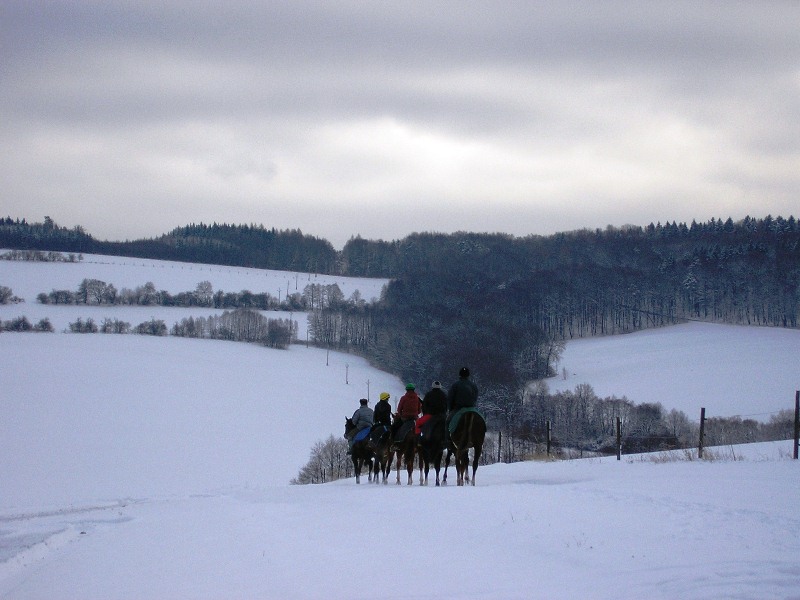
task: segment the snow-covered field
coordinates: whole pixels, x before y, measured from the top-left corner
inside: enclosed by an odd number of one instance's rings
[[[636,458],[524,463],[479,468],[476,488],[356,485],[352,479],[319,486],[290,486],[314,442],[342,432],[344,416],[352,413],[360,396],[387,391],[397,400],[403,383],[352,356],[296,345],[285,351],[232,342],[135,336],[1,333],[0,350],[0,599],[434,598],[682,598],[800,598],[800,465],[791,459],[791,441],[735,447],[736,460],[650,462]],[[635,402],[656,401],[680,409],[674,387],[690,377],[705,395],[696,406],[712,406],[711,392],[730,388],[715,411],[728,415],[789,408],[799,378],[796,360],[782,363],[787,348],[797,354],[798,331],[787,332],[787,346],[753,341],[763,330],[691,324],[652,332],[569,344],[563,360],[571,387],[588,380],[600,395],[626,395]],[[76,288],[85,276],[104,280],[121,289],[153,281],[160,290],[188,291],[207,278],[216,289],[268,291],[227,279],[210,270],[174,284],[171,275],[157,280],[158,264],[135,270],[121,258],[103,272],[76,265],[0,262],[0,281],[27,302],[2,309],[2,320],[25,314],[31,320],[35,294],[55,288]],[[778,375],[787,387],[776,404],[742,404],[751,390],[768,389]],[[772,371],[748,371],[753,355],[724,348],[757,346]],[[699,349],[693,362],[684,363],[680,349]],[[575,348],[603,342],[580,359]],[[111,317],[140,322],[119,307]],[[669,386],[647,378],[670,372]],[[603,380],[604,364],[617,375]],[[731,449],[719,449],[717,456],[732,456]]]
[[[25,299],[22,305],[0,305],[0,319],[7,320],[23,315],[33,324],[47,316],[56,330],[61,331],[77,319],[92,318],[99,325],[105,318],[126,320],[134,326],[154,318],[163,320],[168,328],[185,317],[206,317],[224,311],[199,307],[177,308],[156,306],[126,307],[124,319],[118,306],[46,306],[36,302],[37,294],[60,290],[77,291],[83,279],[97,279],[112,285],[119,291],[125,289],[134,290],[150,282],[160,291],[164,290],[172,294],[194,291],[200,282],[209,281],[213,286],[213,291],[267,293],[276,298],[285,299],[287,294],[302,293],[306,286],[312,284],[326,285],[337,284],[347,300],[357,291],[364,300],[370,302],[380,297],[382,288],[389,280],[381,279],[337,277],[326,275],[141,259],[101,255],[86,254],[81,261],[63,263],[59,262],[24,262],[0,260],[0,284],[11,288],[15,296]],[[285,312],[261,311],[264,315],[272,318],[293,319],[298,325],[298,339],[302,340],[306,338],[307,321],[301,315]],[[0,254],[5,254],[8,250],[0,250]]]
[[[794,410],[795,391],[800,387],[800,330],[762,327],[750,327],[692,322],[669,327],[642,331],[626,335],[575,340],[567,344],[559,369],[563,374],[547,380],[550,391],[573,389],[580,383],[589,383],[599,397],[624,396],[636,403],[661,402],[665,408],[683,410],[690,418],[699,420],[701,407],[706,407],[706,417],[728,417],[736,415],[764,422],[779,410]]]

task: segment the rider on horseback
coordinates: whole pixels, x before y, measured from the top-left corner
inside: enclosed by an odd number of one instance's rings
[[[392,410],[391,405],[389,402],[390,394],[386,392],[381,392],[379,401],[376,405],[374,411],[374,423],[389,426],[391,426],[392,418]]]
[[[439,381],[438,380],[433,382],[432,387],[425,395],[422,401],[422,414],[436,415],[445,414],[447,407],[447,395]]]
[[[355,434],[348,439],[348,450],[347,454],[351,454],[355,437],[364,429],[371,427],[373,423],[374,415],[373,410],[368,407],[368,401],[365,397],[360,400],[360,406],[354,413],[352,417],[352,421],[355,427]]]
[[[433,382],[432,387],[424,396],[422,403],[422,416],[416,422],[415,432],[419,434],[423,426],[433,418],[439,418],[447,412],[447,394],[442,387],[440,382],[437,380]]]
[[[422,406],[421,400],[415,390],[415,385],[409,382],[406,386],[406,392],[401,398],[398,404],[395,422],[393,425],[393,439],[398,443],[403,435],[397,434],[404,434],[407,430],[404,426],[406,423],[415,421],[421,412]]]
[[[448,412],[446,421],[448,436],[449,438],[449,424],[453,417],[460,409],[468,407],[474,407],[477,405],[478,389],[474,382],[469,380],[470,370],[466,367],[462,367],[459,372],[459,380],[452,385],[449,391],[447,399],[447,406]]]

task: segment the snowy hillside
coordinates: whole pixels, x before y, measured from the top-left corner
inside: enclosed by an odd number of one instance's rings
[[[790,459],[790,441],[715,450],[713,461],[682,460],[682,453],[663,463],[637,458],[525,463],[479,468],[476,488],[356,485],[352,479],[319,486],[290,486],[314,442],[342,432],[344,416],[353,413],[359,397],[389,391],[396,401],[403,383],[354,356],[295,345],[285,352],[242,343],[141,336],[1,333],[0,350],[0,599],[23,599],[410,598],[554,598],[641,599],[796,598],[800,593],[800,519],[797,512],[800,466]],[[591,381],[599,394],[627,394],[633,401],[667,401],[687,370],[679,348],[702,348],[691,374],[700,390],[730,389],[729,380],[738,373],[747,378],[737,386],[753,390],[750,353],[725,351],[718,343],[757,346],[774,371],[765,371],[764,389],[779,376],[794,394],[797,365],[781,362],[788,346],[752,342],[760,330],[730,328],[732,337],[717,336],[718,328],[693,325],[584,343],[608,345],[586,351],[582,360],[569,344],[563,362],[571,374],[565,384]],[[58,287],[76,287],[84,277],[97,277],[122,288],[152,281],[164,289],[187,290],[206,278],[217,288],[239,290],[246,285],[210,271],[175,284],[160,265],[133,268],[121,261],[105,272],[77,265],[0,262],[0,281],[27,302],[3,309],[2,320],[31,312],[36,293]],[[674,385],[647,385],[648,376],[672,372]],[[726,415],[748,411],[731,391]],[[637,387],[664,392],[664,396],[637,397]],[[601,379],[603,360],[608,369],[618,363],[614,378]],[[788,348],[796,351],[797,332],[789,332]],[[113,316],[137,322],[123,307]],[[772,404],[754,406],[752,410],[773,410]]]
[[[276,298],[286,298],[287,294],[302,293],[307,284],[338,285],[347,300],[357,291],[364,300],[370,302],[380,297],[382,289],[389,280],[381,279],[341,277],[327,275],[164,261],[86,254],[80,262],[33,262],[0,260],[0,285],[11,288],[15,296],[24,299],[24,304],[0,305],[0,319],[7,320],[25,315],[32,324],[47,316],[57,331],[61,331],[78,318],[84,319],[91,318],[99,324],[105,318],[126,320],[134,325],[154,318],[164,321],[168,328],[185,316],[206,317],[224,311],[199,307],[179,308],[155,306],[125,307],[124,318],[117,306],[43,306],[36,301],[37,295],[55,290],[77,290],[83,279],[96,279],[115,286],[116,290],[135,289],[151,282],[157,290],[164,290],[172,294],[194,291],[200,282],[210,281],[214,291],[237,292],[247,290],[255,294],[266,292]],[[274,318],[291,319],[298,324],[298,340],[306,339],[307,320],[301,315],[264,311],[264,315]],[[0,255],[8,252],[0,249]]]
[[[798,358],[800,350],[800,330],[759,327],[749,327],[692,322],[665,328],[646,330],[627,335],[575,340],[568,343],[559,367],[562,374],[547,381],[550,391],[573,389],[580,383],[589,383],[600,397],[625,396],[635,403],[660,402],[668,409],[682,410],[691,418],[699,418],[701,407],[705,407],[707,416],[724,417],[737,415],[764,422],[779,410],[793,410],[795,391],[800,388],[800,372]]]

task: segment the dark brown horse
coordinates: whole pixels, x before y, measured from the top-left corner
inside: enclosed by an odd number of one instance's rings
[[[444,415],[435,415],[423,426],[421,434],[418,438],[418,448],[419,454],[424,465],[424,480],[421,476],[421,484],[428,485],[428,477],[431,464],[433,465],[436,473],[436,486],[440,486],[440,472],[443,452],[445,448],[445,429],[446,427]]]
[[[486,433],[486,423],[482,416],[477,411],[466,411],[461,416],[454,430],[450,436],[445,463],[445,472],[443,478],[444,483],[447,478],[447,469],[449,465],[451,455],[455,455],[455,462],[457,473],[457,485],[461,486],[470,481],[468,470],[469,464],[469,449],[473,447],[472,473],[471,484],[475,486],[475,477]]]
[[[373,454],[368,444],[368,437],[354,443],[353,442],[351,456],[354,468],[356,483],[360,483],[361,470],[366,462],[369,481],[372,481],[372,460]],[[351,418],[346,417],[345,431],[344,437],[349,440],[353,438],[358,432]]]
[[[396,484],[400,485],[400,475],[401,465],[404,459],[408,476],[408,485],[413,485],[413,480],[414,460],[416,453],[417,442],[413,421],[401,439],[394,444],[394,452],[397,458],[396,467],[397,475]],[[420,479],[422,482],[422,476],[420,473]],[[402,432],[403,427],[399,428]]]
[[[386,485],[390,470],[393,455],[392,446],[392,432],[389,426],[382,424],[375,424],[372,429],[367,439],[367,443],[374,456],[373,471],[373,482],[378,484],[380,480]]]

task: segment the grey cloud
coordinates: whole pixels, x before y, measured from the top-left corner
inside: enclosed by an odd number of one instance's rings
[[[103,163],[113,157],[117,181],[153,177],[152,164],[175,164],[229,183],[218,190],[222,210],[233,207],[245,214],[258,198],[290,199],[298,205],[303,193],[345,203],[362,189],[384,197],[378,204],[395,202],[396,181],[430,181],[430,174],[404,170],[420,162],[392,155],[381,169],[356,149],[364,133],[348,135],[348,126],[359,130],[388,119],[412,131],[408,146],[414,154],[426,134],[451,152],[454,147],[481,148],[489,180],[483,187],[455,168],[452,203],[467,181],[476,188],[496,187],[494,198],[525,193],[541,208],[549,200],[565,215],[585,214],[585,190],[609,181],[597,197],[612,198],[625,188],[649,202],[667,192],[692,196],[686,188],[709,180],[711,189],[724,189],[723,181],[760,197],[785,197],[797,192],[798,134],[800,133],[800,43],[796,34],[800,5],[795,2],[329,2],[7,0],[0,5],[0,117],[8,125],[0,132],[0,150],[18,153],[13,167],[0,167],[7,188],[30,198],[51,196],[56,184],[41,192],[41,181],[63,181],[63,189],[124,197],[131,192],[104,181]],[[185,173],[172,179],[165,169],[152,182],[152,197],[159,196],[159,187],[186,205],[211,212]],[[427,200],[420,212],[430,211],[443,191],[403,185],[403,193]],[[334,148],[323,132],[336,129],[344,138]],[[497,215],[512,215],[517,206],[509,201],[496,208]],[[597,213],[611,222],[633,222],[634,217]],[[316,211],[298,207],[297,219],[309,219]],[[695,161],[686,152],[706,152],[714,156]],[[533,187],[531,172],[546,179]],[[640,173],[636,182],[617,173]],[[89,174],[87,163],[97,162],[97,170]],[[70,178],[70,167],[84,175]]]

